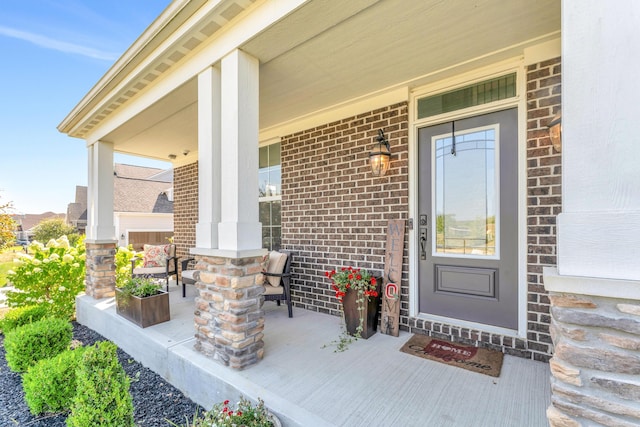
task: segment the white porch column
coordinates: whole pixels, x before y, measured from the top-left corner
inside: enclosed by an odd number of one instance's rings
[[[196,226],[196,247],[208,249],[218,248],[218,225],[221,221],[220,208],[220,150],[221,145],[220,136],[221,102],[220,83],[220,70],[215,67],[210,67],[198,75],[198,216],[198,222]]]
[[[111,242],[116,241],[113,212],[114,180],[113,175],[114,171],[113,166],[113,144],[99,141],[88,147],[88,213],[88,222],[86,232],[88,241],[97,242]]]
[[[550,330],[554,346],[554,357],[550,360],[552,403],[547,412],[550,426],[615,425],[640,425],[640,347],[640,214],[640,169],[637,165],[640,149],[638,142],[637,119],[640,115],[640,89],[632,80],[640,71],[640,63],[636,54],[640,39],[640,4],[635,0],[618,0],[613,7],[599,0],[562,0],[562,103],[563,213],[558,216],[558,269],[544,268],[544,285],[549,294],[551,321]]]
[[[558,219],[558,271],[561,275],[584,276],[615,279],[640,280],[640,168],[637,163],[640,152],[638,141],[638,118],[640,114],[640,87],[633,83],[633,76],[640,75],[640,62],[636,54],[640,39],[640,3],[634,0],[619,0],[613,8],[598,0],[564,0],[562,17],[563,83],[563,136],[563,212]]]
[[[211,250],[196,248],[191,251],[197,258],[197,287],[200,292],[195,301],[196,350],[234,369],[243,369],[261,360],[264,354],[263,332],[264,328],[263,293],[263,257],[267,252],[261,248],[261,225],[258,220],[258,60],[236,49],[222,60],[220,81],[213,69],[204,71],[199,77],[199,95],[207,98],[199,116],[199,120],[210,121],[217,104],[220,111],[219,122],[214,118],[211,124],[198,125],[202,144],[210,138],[215,148],[216,132],[220,128],[219,155],[207,152],[205,160],[213,169],[212,175],[202,175],[202,166],[198,166],[201,180],[199,199],[212,196],[202,192],[212,180],[213,197],[220,197],[204,207],[204,212],[212,211],[212,222],[219,205],[220,219],[218,226],[218,248]],[[216,104],[213,87],[219,82],[221,92],[220,103]],[[208,239],[208,225],[199,225],[198,233],[204,230]],[[212,172],[205,165],[205,174]],[[217,178],[221,184],[215,189]]]
[[[113,207],[114,188],[113,167],[113,144],[99,141],[88,146],[88,222],[86,230],[87,238],[85,242],[86,250],[86,273],[85,288],[86,294],[96,299],[114,296],[115,280],[115,263],[116,241]]]
[[[258,132],[259,70],[258,60],[239,50],[235,50],[222,59],[221,101],[222,105],[221,126],[221,221],[218,229],[219,249],[233,251],[253,250],[262,248],[258,206]]]

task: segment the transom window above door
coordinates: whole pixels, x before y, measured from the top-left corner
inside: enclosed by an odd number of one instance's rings
[[[517,81],[515,72],[503,76],[487,80],[446,92],[417,99],[417,118],[422,119],[454,111],[515,97],[517,93],[516,88]]]

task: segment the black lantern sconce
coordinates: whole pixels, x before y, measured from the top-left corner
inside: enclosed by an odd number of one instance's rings
[[[560,111],[553,117],[547,126],[549,131],[549,136],[551,141],[554,148],[557,152],[561,152],[562,144],[562,116]]]
[[[376,138],[377,143],[369,154],[370,162],[373,176],[380,177],[385,175],[389,168],[391,155],[389,143],[385,137],[383,130],[380,129],[377,137]]]

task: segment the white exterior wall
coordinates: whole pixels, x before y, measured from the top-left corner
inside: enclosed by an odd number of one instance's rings
[[[640,145],[638,141],[638,118],[640,114],[640,87],[633,82],[640,73],[640,62],[637,51],[640,41],[640,2],[633,0],[619,0],[612,4],[598,0],[564,0],[562,14],[563,84],[563,212],[558,219],[559,249],[558,273],[562,275],[634,280],[640,280],[640,171],[637,162],[640,157]]]
[[[128,245],[128,233],[140,231],[173,231],[173,214],[167,213],[144,214],[138,213],[114,213],[114,219],[116,230],[116,234],[118,241],[118,246],[124,246]],[[125,240],[121,239],[121,234],[125,234]]]

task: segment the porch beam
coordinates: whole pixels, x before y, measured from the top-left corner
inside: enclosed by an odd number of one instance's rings
[[[198,75],[198,213],[198,222],[196,226],[196,248],[213,249],[218,247],[218,225],[221,220],[220,202],[221,198],[221,176],[220,172],[221,140],[220,130],[221,112],[221,76],[219,68],[211,66]]]
[[[219,249],[225,251],[241,251],[261,249],[261,225],[259,221],[258,200],[258,127],[259,75],[259,64],[257,59],[239,50],[234,50],[221,60],[221,154],[220,158],[221,184],[221,221],[218,228]]]
[[[99,141],[88,146],[88,222],[86,231],[87,237],[87,241],[96,242],[116,242],[115,233],[113,209],[114,183],[113,173],[114,151],[112,143]]]

